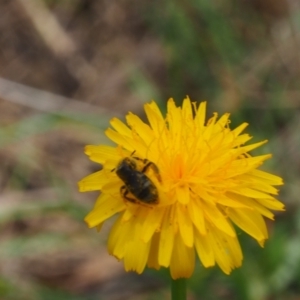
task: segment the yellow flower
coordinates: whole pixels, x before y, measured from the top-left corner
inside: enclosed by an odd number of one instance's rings
[[[195,264],[195,254],[199,257],[204,267],[210,267],[216,264],[228,275],[234,268],[241,266],[243,257],[236,231],[237,226],[254,238],[262,246],[268,237],[268,233],[263,216],[272,220],[274,216],[270,210],[284,210],[284,205],[273,197],[279,193],[274,186],[283,184],[282,178],[257,169],[270,155],[251,156],[248,152],[266,143],[266,141],[245,145],[251,138],[248,134],[242,133],[247,126],[246,122],[231,131],[229,127],[229,114],[225,114],[219,118],[216,113],[205,123],[206,103],[202,102],[198,107],[187,98],[183,102],[182,107],[177,107],[172,99],[168,100],[166,117],[164,117],[155,102],[144,105],[149,124],[144,123],[140,118],[130,112],[126,117],[127,125],[115,118],[111,120],[111,126],[115,129],[107,129],[106,134],[116,145],[115,147],[103,145],[96,146],[92,145],[86,146],[85,151],[91,160],[101,164],[103,168],[98,172],[88,176],[79,182],[80,191],[102,190],[92,211],[84,218],[90,228],[97,227],[99,231],[104,221],[116,214],[119,214],[109,234],[108,245],[109,253],[124,262],[126,271],[133,270],[141,274],[146,266],[157,269],[161,267],[169,268],[173,279],[192,276]]]

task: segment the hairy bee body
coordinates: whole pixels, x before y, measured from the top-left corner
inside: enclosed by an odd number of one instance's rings
[[[125,184],[121,187],[121,193],[124,198],[129,201],[135,203],[139,201],[148,204],[154,204],[158,203],[158,191],[152,180],[148,177],[145,173],[150,166],[158,175],[158,170],[157,166],[153,163],[145,159],[145,160],[135,157],[126,157],[119,163],[115,170],[117,175]],[[141,160],[144,164],[143,168],[139,171],[137,160]],[[129,197],[128,193],[133,194],[134,198]]]

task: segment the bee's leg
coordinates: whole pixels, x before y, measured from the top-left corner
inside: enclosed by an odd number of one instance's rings
[[[141,171],[141,172],[145,173],[149,167],[151,167],[153,171],[157,174],[159,174],[159,170],[157,166],[152,162],[147,159],[142,159],[138,157],[132,157],[135,159],[143,162],[144,166],[142,170]]]
[[[130,156],[133,156],[136,151],[135,149],[131,154]]]
[[[142,170],[141,172],[145,173],[150,167],[155,174],[158,180],[161,181],[161,178],[158,167],[152,162],[146,159],[145,159],[142,161],[146,164],[145,165]]]
[[[123,198],[131,202],[137,204],[135,203],[139,203],[136,199],[128,197],[127,194],[128,196],[129,192],[126,186],[125,185],[121,186],[120,191],[120,192]]]
[[[161,178],[158,167],[152,162],[147,159],[142,159],[138,157],[132,157],[135,159],[143,162],[144,166],[142,170],[140,171],[143,173],[145,173],[149,167],[152,169],[156,176],[159,181],[161,181]],[[132,154],[132,156],[135,152],[135,151]]]

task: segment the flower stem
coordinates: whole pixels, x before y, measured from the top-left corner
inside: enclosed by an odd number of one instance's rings
[[[174,300],[186,300],[186,280],[185,278],[181,278],[179,279],[175,279],[177,280],[172,279],[171,294],[172,295],[171,299]]]

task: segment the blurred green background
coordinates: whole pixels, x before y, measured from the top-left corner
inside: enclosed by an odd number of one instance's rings
[[[149,300],[170,298],[168,271],[155,272],[149,269],[141,276],[123,271],[123,266],[106,253],[105,244],[109,223],[100,234],[86,228],[83,218],[92,206],[98,193],[78,194],[76,181],[99,168],[83,155],[83,145],[107,143],[103,133],[110,118],[131,111],[143,117],[143,103],[156,99],[163,110],[167,99],[173,96],[178,104],[188,94],[193,101],[208,100],[209,115],[214,111],[232,113],[232,127],[242,122],[250,123],[248,130],[257,141],[269,138],[269,143],[256,153],[273,153],[273,158],[263,168],[284,177],[285,185],[281,190],[280,199],[286,204],[287,212],[276,216],[276,222],[268,222],[270,238],[263,250],[249,237],[241,232],[239,236],[244,253],[244,266],[227,277],[218,268],[204,269],[199,264],[189,283],[189,299],[228,299],[255,300],[300,299],[300,206],[299,202],[300,88],[300,2],[296,0],[214,0],[166,1],[108,0],[0,0],[0,163],[0,300],[76,300],[121,299]]]

